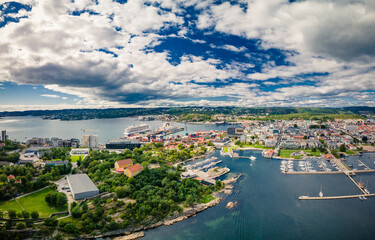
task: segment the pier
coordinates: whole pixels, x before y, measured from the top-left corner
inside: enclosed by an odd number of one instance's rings
[[[319,197],[301,196],[300,195],[299,200],[326,200],[343,199],[357,198],[364,197],[371,197],[375,196],[375,194],[360,194],[356,195],[352,195],[336,196]]]
[[[361,165],[362,163],[364,167],[365,165],[366,170],[371,170],[367,165],[358,159],[358,161]]]

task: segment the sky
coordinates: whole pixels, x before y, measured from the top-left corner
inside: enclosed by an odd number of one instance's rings
[[[140,107],[190,106],[293,107],[316,107],[375,106],[375,0],[309,0],[303,1],[281,0],[255,0],[223,1],[199,0],[160,0],[152,1],[130,0],[30,0],[8,1],[0,0],[0,111],[82,108]]]

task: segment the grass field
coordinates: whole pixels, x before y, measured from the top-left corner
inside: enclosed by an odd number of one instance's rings
[[[306,150],[303,150],[305,153],[311,156],[318,156],[318,157],[323,153],[318,150],[318,149],[314,152],[311,151],[313,150],[304,149]]]
[[[294,149],[284,149],[286,150],[281,150],[280,157],[289,158],[291,158],[290,154],[294,152],[300,151],[302,150]]]
[[[85,159],[84,158],[84,155],[71,155],[71,162],[77,162],[81,156],[81,160]]]
[[[264,145],[250,144],[245,144],[241,147],[245,147],[243,148],[248,147],[258,148],[265,149],[274,149],[271,147],[265,147]]]
[[[204,197],[202,201],[203,203],[207,203],[215,199],[212,195],[208,195]]]
[[[58,212],[67,211],[67,206],[66,206],[62,208],[51,208],[47,203],[45,200],[45,195],[51,190],[50,188],[46,188],[46,189],[40,191],[20,198],[16,201],[17,200],[13,200],[2,202],[0,202],[0,211],[6,211],[9,209],[13,209],[17,211],[18,212],[22,212],[24,209],[30,212],[34,211],[35,210],[39,212],[39,216],[42,217],[48,217],[51,213]],[[22,205],[23,209],[21,207]]]

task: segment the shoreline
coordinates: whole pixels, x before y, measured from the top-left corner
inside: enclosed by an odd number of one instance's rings
[[[138,227],[125,229],[121,229],[94,236],[81,235],[80,238],[88,239],[105,238],[113,238],[117,240],[126,240],[142,238],[145,234],[144,231],[158,227],[163,225],[165,226],[169,226],[175,223],[180,222],[189,218],[196,216],[196,214],[201,212],[207,209],[215,206],[221,202],[223,198],[218,196],[220,193],[229,194],[231,193],[225,193],[225,189],[212,193],[212,196],[216,198],[207,203],[202,203],[194,205],[193,207],[185,208],[182,213],[176,214],[170,217],[168,217],[156,223],[147,225],[143,225]],[[233,188],[233,185],[229,185],[229,184],[237,182],[242,175],[240,174],[236,176],[222,181],[226,184],[226,188]]]
[[[195,216],[196,214],[201,212],[211,207],[213,207],[221,202],[222,198],[218,197],[216,192],[212,194],[216,198],[208,203],[197,204],[191,207],[184,209],[182,213],[173,215],[172,217],[168,217],[156,223],[151,224],[147,225],[144,225],[137,227],[125,229],[121,229],[94,236],[81,235],[80,238],[87,239],[107,238],[111,238],[116,237],[117,240],[134,239],[140,238],[144,236],[144,232],[143,231],[155,228],[163,225],[168,226],[173,224]],[[134,238],[130,237],[134,235]]]

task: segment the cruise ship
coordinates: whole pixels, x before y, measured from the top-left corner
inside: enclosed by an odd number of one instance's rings
[[[136,126],[132,126],[125,129],[124,134],[126,136],[133,134],[140,133],[144,133],[148,132],[152,130],[148,124],[143,124]]]
[[[173,123],[171,122],[164,122],[162,127],[158,130],[160,131],[166,135],[172,134],[178,132],[184,131],[184,128],[182,127],[177,127],[173,126]]]

